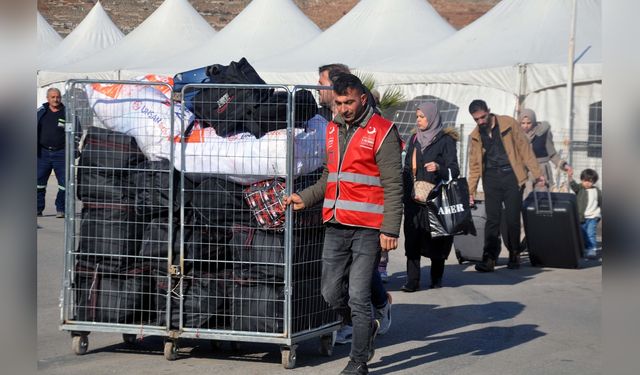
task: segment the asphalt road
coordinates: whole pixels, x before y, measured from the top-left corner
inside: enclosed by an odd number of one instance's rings
[[[602,267],[599,261],[583,261],[581,269],[573,270],[530,267],[527,261],[520,270],[506,270],[506,250],[495,273],[478,274],[470,264],[459,265],[453,253],[447,262],[442,289],[428,290],[428,259],[423,259],[422,291],[408,294],[399,290],[405,279],[402,240],[400,249],[392,252],[389,268],[390,278],[387,287],[393,297],[391,330],[376,340],[376,353],[369,365],[371,374],[555,374],[603,374],[601,340]],[[73,355],[69,334],[58,329],[60,318],[59,298],[63,268],[63,219],[56,219],[53,207],[56,180],[52,177],[49,184],[46,215],[38,220],[38,289],[37,304],[38,334],[37,351],[39,372],[45,374],[174,374],[179,373],[202,374],[280,374],[285,373],[338,374],[348,361],[349,345],[336,346],[331,358],[318,354],[319,341],[311,340],[301,343],[298,349],[297,368],[290,370],[283,369],[279,349],[276,345],[243,343],[238,351],[225,344],[215,351],[206,340],[181,340],[179,360],[169,362],[163,358],[162,338],[146,337],[133,346],[123,343],[120,334],[92,333],[89,337],[89,351],[83,356]]]

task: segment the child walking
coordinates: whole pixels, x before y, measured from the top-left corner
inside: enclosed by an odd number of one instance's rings
[[[571,181],[571,189],[577,194],[577,208],[585,245],[585,250],[584,257],[588,259],[597,259],[596,246],[596,230],[598,223],[601,219],[601,213],[602,195],[600,189],[594,185],[598,180],[598,175],[596,171],[592,169],[584,169],[580,175],[580,183],[573,181],[573,170],[568,173],[569,180]]]

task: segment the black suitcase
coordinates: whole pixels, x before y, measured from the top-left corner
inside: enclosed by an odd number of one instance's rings
[[[538,266],[564,268],[578,268],[581,251],[584,246],[579,224],[576,201],[576,195],[569,193],[557,193],[533,191],[525,200],[523,204],[523,217],[530,261],[533,266]]]
[[[476,236],[470,234],[454,236],[454,245],[455,253],[460,265],[466,261],[481,261],[482,259],[484,243],[484,234],[486,219],[486,215],[484,202],[476,200],[474,208],[472,208],[472,215],[473,221],[477,234]]]

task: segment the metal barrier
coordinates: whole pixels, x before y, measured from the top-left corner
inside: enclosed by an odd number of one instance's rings
[[[66,99],[68,123],[81,122],[85,133],[78,159],[75,128],[67,128],[67,206],[65,229],[65,259],[60,329],[71,331],[73,349],[78,355],[87,352],[89,331],[120,332],[127,343],[147,335],[164,336],[164,357],[175,360],[180,337],[237,342],[258,342],[279,344],[282,352],[282,364],[286,369],[295,367],[297,342],[319,336],[322,353],[330,356],[339,319],[320,294],[321,256],[324,233],[320,205],[296,213],[280,205],[282,196],[311,185],[320,177],[324,158],[324,127],[327,121],[318,116],[312,86],[290,88],[272,85],[185,85],[177,97],[168,84],[154,82],[77,80],[68,82]],[[174,104],[173,96],[182,102]]]

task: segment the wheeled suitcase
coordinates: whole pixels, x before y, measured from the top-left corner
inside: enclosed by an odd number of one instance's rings
[[[486,214],[484,202],[476,200],[475,205],[472,209],[472,218],[477,234],[476,236],[470,234],[454,236],[454,245],[455,253],[460,265],[466,261],[482,261],[484,242],[484,234],[486,219]]]
[[[576,201],[576,195],[569,193],[558,193],[534,191],[523,202],[523,217],[530,261],[533,266],[538,266],[564,268],[578,268],[581,250],[584,246],[579,224]]]

